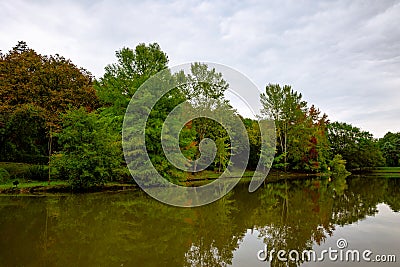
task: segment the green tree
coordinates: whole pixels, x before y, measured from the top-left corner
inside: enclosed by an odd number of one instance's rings
[[[257,166],[257,164],[260,158],[261,146],[261,134],[259,125],[257,121],[247,118],[243,118],[245,119],[242,119],[247,131],[248,136],[249,140],[250,150],[249,160],[247,165],[247,169],[255,170]]]
[[[160,73],[152,77],[143,84],[143,90],[135,91],[135,102],[130,105],[125,116],[125,121],[126,125],[139,124],[143,125],[143,129],[140,127],[131,127],[125,128],[124,142],[125,148],[130,148],[125,151],[125,158],[128,158],[129,168],[133,177],[147,177],[143,184],[151,184],[154,180],[155,175],[159,174],[168,180],[177,183],[184,178],[183,172],[178,169],[166,158],[162,141],[168,140],[173,141],[179,137],[168,134],[161,136],[165,121],[170,112],[185,99],[179,90],[175,87],[176,85],[174,77],[167,68]],[[181,144],[185,147],[189,146],[188,136],[193,130],[183,131],[181,137],[185,141]],[[175,88],[172,90],[160,96],[165,88]],[[149,157],[151,164],[142,158],[145,154]],[[142,135],[145,134],[145,147],[143,147],[143,143]],[[155,106],[148,107],[149,103],[155,103]],[[166,150],[169,150],[168,144]]]
[[[92,185],[101,185],[108,181],[112,181],[116,179],[117,175],[116,171],[121,167],[120,137],[110,130],[110,126],[106,119],[93,112],[89,113],[81,108],[77,110],[72,110],[63,116],[62,132],[57,133],[58,140],[61,150],[54,155],[54,165],[59,174],[60,178],[64,178],[68,179],[72,186],[79,188],[85,188]]]
[[[351,170],[367,167],[374,167],[382,165],[384,161],[381,151],[379,149],[377,141],[373,138],[372,134],[366,131],[363,131],[359,128],[346,123],[336,122],[328,124],[328,136],[331,146],[332,154],[340,154],[346,162],[346,169]]]
[[[193,109],[192,113],[197,113],[212,112],[220,114],[224,113],[229,114],[234,111],[225,98],[225,91],[229,88],[229,84],[224,79],[222,73],[217,72],[216,68],[211,68],[206,64],[196,62],[191,65],[190,73],[185,75],[183,71],[179,72],[175,75],[177,81],[180,85],[179,88],[186,97],[186,99],[190,104]],[[191,125],[196,130],[195,143],[197,149],[190,159],[194,162],[193,169],[195,173],[197,169],[197,163],[196,159],[201,155],[198,146],[204,138],[208,138],[212,139],[216,142],[217,150],[217,156],[214,161],[219,171],[228,165],[230,153],[230,141],[227,132],[220,123],[205,117],[199,117],[192,120]]]
[[[101,111],[101,115],[109,118],[113,121],[114,132],[120,135],[121,139],[122,124],[128,104],[132,97],[137,92],[138,88],[152,76],[163,70],[162,80],[156,78],[151,81],[151,85],[157,88],[174,84],[175,78],[170,72],[165,70],[167,68],[168,58],[157,43],[147,45],[142,43],[138,45],[133,49],[125,47],[116,52],[117,62],[106,66],[104,76],[95,82],[95,87],[99,96],[102,106]],[[176,181],[183,176],[166,158],[161,143],[161,132],[164,121],[173,108],[185,99],[177,88],[161,98],[152,109],[146,123],[146,144],[147,152],[152,163],[158,172],[166,178],[172,181]],[[142,162],[133,161],[130,169],[134,175],[137,175],[150,172],[148,166],[144,166]],[[141,109],[151,100],[153,96],[143,95],[138,100],[140,103],[135,107],[130,107],[138,114],[144,111]],[[182,132],[183,147],[190,147],[190,130]],[[133,149],[140,144],[135,144],[135,138],[133,135],[129,142]],[[186,154],[189,157],[191,153],[189,149]],[[134,152],[128,156],[135,157]],[[136,119],[144,119],[140,117]]]
[[[288,157],[290,153],[288,147],[289,132],[291,131],[296,121],[298,121],[305,111],[306,106],[306,102],[302,100],[302,95],[291,88],[290,86],[286,85],[281,88],[279,84],[267,84],[265,93],[261,93],[261,102],[263,106],[261,112],[267,119],[271,119],[275,121],[277,135],[278,151],[278,155],[284,154],[284,161],[285,171],[288,164],[287,156]]]
[[[340,154],[338,154],[334,156],[334,157],[330,162],[330,166],[333,174],[341,175],[345,175],[350,174],[346,169],[346,160],[344,160]]]
[[[2,184],[8,182],[10,178],[10,174],[9,173],[6,169],[2,168],[0,168],[0,184]]]
[[[290,86],[286,85],[282,87],[277,84],[270,84],[266,86],[266,92],[261,95],[261,102],[263,106],[261,111],[265,118],[276,122],[277,151],[274,166],[286,170],[287,168],[306,171],[313,171],[317,172],[326,170],[329,153],[326,127],[328,122],[326,114],[322,114],[315,106],[307,107],[307,102],[302,99],[302,94],[293,90]]]
[[[1,139],[1,154],[0,159],[4,161],[10,161],[36,163],[40,163],[44,164],[47,163],[48,158],[45,156],[47,152],[47,144],[48,142],[46,134],[46,121],[43,109],[39,107],[28,104],[22,104],[24,105],[19,105],[14,108],[12,113],[8,113],[4,115],[5,120],[2,128]]]
[[[106,66],[105,69],[105,74],[99,80],[95,82],[95,87],[98,95],[101,102],[108,112],[121,117],[121,121],[130,100],[138,88],[151,76],[166,68],[168,63],[168,58],[157,43],[153,43],[148,45],[141,43],[134,49],[125,47],[116,52],[117,62]]]
[[[400,133],[395,133],[387,132],[384,137],[379,140],[379,146],[381,150],[386,161],[386,165],[391,167],[395,167],[400,166]]]
[[[218,167],[218,172],[221,172],[221,170],[225,169],[228,163],[229,163],[230,151],[230,147],[228,142],[227,144],[228,136],[224,136],[222,137],[218,137],[215,142],[217,151],[216,154],[216,158],[215,156],[214,162]]]

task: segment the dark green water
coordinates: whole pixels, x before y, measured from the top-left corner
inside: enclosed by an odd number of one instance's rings
[[[120,193],[101,193],[78,195],[48,196],[0,196],[0,266],[247,266],[398,266],[400,259],[400,179],[364,177],[345,178],[290,181],[269,184],[253,193],[248,193],[246,184],[238,185],[229,195],[217,202],[198,208],[176,208],[159,203],[140,191]],[[274,257],[271,262],[257,260],[257,253],[267,245],[269,250],[299,250],[314,249],[317,253],[329,247],[337,249],[336,241],[340,238],[346,238],[349,248],[363,250],[370,249],[374,254],[396,255],[398,263],[356,262],[331,261],[327,259],[321,262],[281,261]]]

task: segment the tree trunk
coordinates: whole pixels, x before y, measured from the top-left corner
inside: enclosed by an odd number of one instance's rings
[[[50,129],[50,133],[48,145],[48,152],[49,156],[48,154],[49,159],[48,164],[48,185],[50,185],[51,175],[51,162],[52,146],[52,137],[51,126]]]

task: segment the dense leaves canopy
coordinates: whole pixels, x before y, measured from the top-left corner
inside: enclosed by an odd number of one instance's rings
[[[376,141],[370,132],[365,131],[346,123],[334,122],[329,125],[329,132],[328,136],[331,144],[332,153],[342,155],[344,160],[346,160],[346,165],[349,170],[367,167],[374,167],[384,165],[384,159]]]
[[[116,52],[116,62],[106,66],[104,75],[97,80],[93,80],[91,74],[60,55],[44,56],[29,48],[25,42],[20,42],[6,54],[0,54],[0,161],[32,162],[46,164],[54,151],[54,166],[58,175],[84,186],[114,180],[127,174],[123,156],[121,142],[122,122],[129,102],[140,86],[155,74],[167,68],[168,58],[157,43],[139,44],[133,49],[125,47]],[[261,121],[274,120],[276,127],[276,152],[273,167],[278,169],[314,172],[328,172],[330,168],[336,173],[345,173],[344,164],[349,170],[382,165],[400,166],[400,133],[388,133],[377,142],[370,133],[348,124],[338,122],[330,123],[327,116],[313,105],[309,106],[300,93],[288,85],[268,84],[261,95],[262,113]],[[179,85],[158,101],[151,111],[146,123],[146,148],[152,163],[158,172],[171,181],[184,181],[189,177],[169,163],[161,144],[161,132],[166,118],[175,107],[184,101],[188,101],[190,111],[217,111],[231,114],[241,119],[246,129],[250,146],[250,158],[246,168],[255,169],[260,158],[261,136],[258,121],[240,117],[224,96],[229,86],[222,74],[202,63],[192,63],[189,73],[180,72],[173,74],[167,71],[163,77],[163,83]],[[232,164],[229,158],[234,154],[240,154],[243,144],[232,146],[227,130],[218,122],[202,116],[188,121],[180,131],[179,148],[195,172],[197,159],[201,156],[199,146],[203,139],[213,139],[216,145],[216,156],[208,169],[220,172]],[[134,170],[138,172],[145,172],[138,164]],[[144,96],[137,104],[144,103],[148,100]],[[236,153],[231,152],[238,147]]]
[[[34,161],[48,154],[47,144],[51,132],[57,131],[61,122],[61,115],[71,108],[83,107],[88,111],[96,109],[97,99],[95,91],[92,85],[92,77],[90,73],[83,69],[76,66],[69,60],[59,55],[49,56],[43,56],[30,49],[25,42],[20,42],[10,52],[0,55],[0,141],[0,160]]]

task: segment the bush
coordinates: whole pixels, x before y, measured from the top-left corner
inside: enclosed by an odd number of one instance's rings
[[[16,161],[23,163],[33,164],[46,165],[48,162],[49,158],[48,156],[36,155],[25,154],[21,154],[16,157]]]
[[[2,168],[6,170],[9,174],[10,175],[10,179],[24,179],[28,177],[29,175],[29,169],[32,165],[24,163],[8,162],[0,162],[0,168]]]
[[[42,165],[33,165],[29,167],[28,173],[28,177],[26,177],[27,179],[39,181],[47,181],[48,179],[48,168]]]
[[[330,163],[331,169],[334,174],[347,175],[351,173],[346,170],[346,160],[344,160],[340,154],[337,154],[331,161]]]
[[[0,168],[0,184],[3,184],[8,182],[10,178],[10,175],[8,171],[3,168]]]
[[[110,181],[114,180],[116,170],[121,166],[122,154],[120,135],[112,130],[109,125],[110,123],[108,118],[103,118],[95,113],[89,113],[82,109],[77,110],[72,110],[63,116],[63,126],[62,131],[57,134],[59,145],[61,149],[59,152],[52,155],[52,164],[57,172],[58,179],[67,179],[74,189],[85,188],[92,186],[103,185],[106,181]]]

